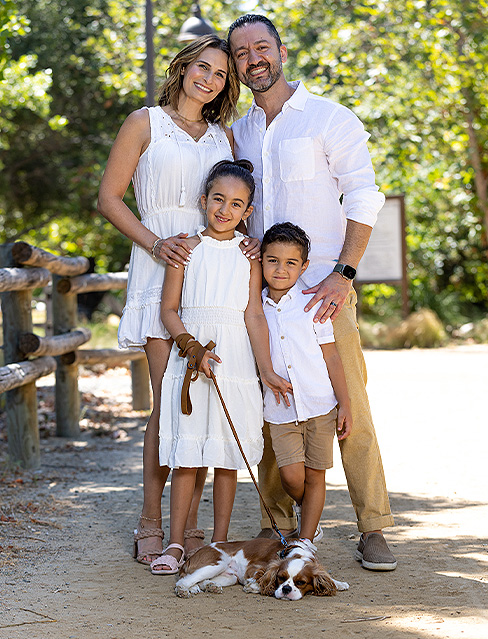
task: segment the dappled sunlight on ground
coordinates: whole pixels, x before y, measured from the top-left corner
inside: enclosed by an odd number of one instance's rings
[[[486,639],[488,597],[488,508],[477,487],[486,485],[479,462],[480,450],[473,450],[468,463],[458,460],[459,492],[455,496],[450,489],[453,474],[450,455],[457,444],[458,422],[449,420],[450,406],[431,393],[426,406],[415,406],[413,415],[435,413],[443,426],[443,435],[434,451],[425,450],[429,438],[422,438],[423,424],[409,416],[409,403],[397,411],[404,386],[395,384],[402,376],[432,374],[432,359],[419,352],[424,367],[413,366],[413,356],[385,361],[375,352],[370,370],[371,398],[388,484],[394,487],[390,494],[396,525],[384,532],[399,565],[396,571],[386,574],[363,570],[353,555],[359,538],[337,451],[334,469],[328,473],[327,501],[321,519],[326,534],[318,546],[318,558],[335,578],[349,582],[350,590],[329,598],[308,597],[293,603],[243,593],[240,585],[226,589],[222,595],[202,594],[186,602],[173,595],[173,577],[155,577],[131,559],[133,530],[136,525],[142,501],[142,444],[147,414],[130,411],[130,377],[122,371],[106,378],[90,376],[80,383],[90,413],[79,437],[72,441],[52,436],[49,387],[41,391],[46,406],[45,435],[41,440],[42,468],[26,472],[6,463],[0,477],[0,597],[5,603],[0,620],[0,639],[127,639],[140,636],[146,639],[208,637],[219,639],[239,634],[257,639],[330,637],[376,639]],[[231,539],[251,538],[258,532],[260,515],[257,492],[246,472],[241,471],[230,531]],[[200,523],[209,542],[212,532],[212,475],[210,471],[200,507]],[[169,489],[163,497],[163,529],[169,537]],[[450,366],[474,371],[465,380],[471,385],[476,366],[449,360]],[[478,392],[475,384],[463,393],[472,418],[478,403],[469,400],[470,388]],[[6,461],[6,437],[0,427],[0,460]],[[391,434],[392,422],[402,437],[402,447]],[[446,362],[438,353],[444,371]],[[112,396],[103,397],[112,388]]]

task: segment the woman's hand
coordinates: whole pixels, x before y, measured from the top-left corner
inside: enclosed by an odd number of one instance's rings
[[[190,256],[192,251],[185,240],[188,236],[188,233],[181,233],[176,236],[170,237],[166,239],[161,239],[154,248],[153,256],[164,261],[171,266],[177,269],[179,265],[185,266]]]
[[[257,259],[261,260],[261,253],[260,248],[262,243],[256,238],[245,237],[240,243],[239,246],[244,256],[251,260]]]
[[[261,371],[261,381],[272,390],[278,405],[280,402],[280,393],[287,407],[291,406],[287,394],[288,393],[293,393],[292,384],[288,381],[278,375],[273,370],[263,373]]]

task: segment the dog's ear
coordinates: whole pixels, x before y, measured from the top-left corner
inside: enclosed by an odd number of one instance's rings
[[[260,594],[267,596],[274,596],[277,584],[275,584],[281,561],[273,561],[264,568],[259,570],[256,574],[255,577],[260,588]]]
[[[330,596],[336,594],[337,589],[334,583],[326,571],[322,569],[314,570],[312,578],[312,584],[313,588],[312,593],[317,596]]]

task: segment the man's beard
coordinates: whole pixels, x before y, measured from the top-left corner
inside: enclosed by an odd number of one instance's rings
[[[258,64],[249,69],[244,76],[240,78],[241,82],[250,89],[255,92],[265,92],[271,88],[278,80],[282,74],[282,65],[281,60],[274,64],[269,63],[267,64]],[[257,68],[268,68],[268,74],[261,78],[254,79],[249,72]]]

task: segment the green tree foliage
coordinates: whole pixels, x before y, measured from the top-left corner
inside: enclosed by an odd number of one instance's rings
[[[487,97],[488,49],[488,5],[486,0],[453,0],[325,1],[285,2],[286,10],[278,10],[275,3],[264,3],[280,24],[290,46],[290,63],[297,77],[307,78],[310,89],[347,105],[361,118],[372,135],[370,147],[381,188],[386,194],[407,193],[409,267],[411,297],[415,306],[429,305],[447,319],[463,311],[469,314],[475,306],[486,313],[488,293],[488,248],[486,232],[488,225],[488,120]]]
[[[487,312],[488,250],[488,150],[487,72],[488,68],[488,0],[263,0],[256,11],[273,18],[289,51],[286,77],[304,79],[311,90],[347,105],[362,119],[371,135],[370,146],[381,189],[388,194],[405,193],[408,219],[408,251],[411,297],[415,307],[429,305],[448,320],[450,312],[471,314],[473,308]],[[144,2],[123,0],[17,0],[15,14],[11,0],[1,0],[0,115],[0,241],[21,238],[59,250],[96,256],[98,269],[119,270],[128,258],[130,244],[96,213],[97,190],[110,147],[123,118],[145,102]],[[169,60],[180,47],[175,37],[190,11],[191,2],[169,1],[154,4],[156,76],[161,80]],[[224,36],[228,26],[244,9],[233,0],[200,2],[204,14]],[[243,90],[241,113],[249,101],[249,91]],[[135,210],[130,192],[126,201]]]
[[[145,8],[143,0],[17,0],[17,14],[0,34],[6,42],[7,66],[4,82],[0,83],[0,103],[2,107],[0,157],[0,242],[23,239],[55,251],[96,256],[98,270],[120,270],[129,258],[130,243],[97,214],[96,203],[99,184],[112,142],[122,122],[129,113],[145,104]],[[162,8],[154,2],[155,75],[161,82],[169,61],[181,47],[176,38],[181,25],[190,14],[191,3],[169,0]],[[215,14],[228,15],[233,2],[209,2]],[[129,190],[126,202],[136,211],[133,195]],[[1,16],[10,17],[13,5],[9,2]]]

